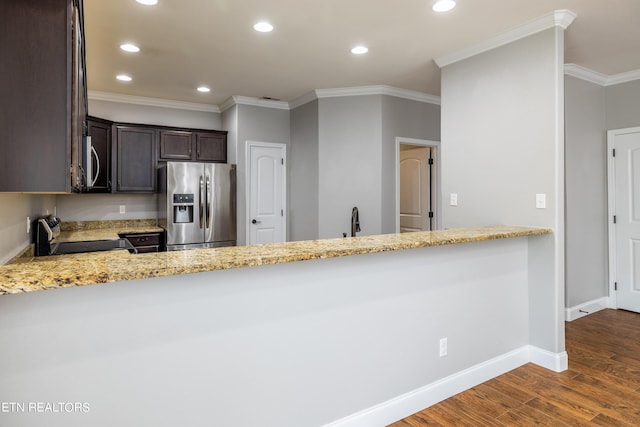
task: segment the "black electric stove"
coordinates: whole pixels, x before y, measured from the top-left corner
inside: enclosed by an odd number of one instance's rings
[[[104,251],[121,250],[127,250],[131,253],[137,253],[136,249],[127,239],[123,238],[112,240],[99,240],[87,241],[65,242],[55,242],[54,240],[60,233],[60,228],[61,220],[53,215],[49,215],[38,219],[35,223],[35,256],[57,255]]]

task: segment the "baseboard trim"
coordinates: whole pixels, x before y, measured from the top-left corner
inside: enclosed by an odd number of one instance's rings
[[[450,397],[530,362],[554,371],[559,372],[568,369],[568,357],[566,352],[554,353],[532,346],[524,346],[520,348],[504,354],[397,397],[325,425],[324,427],[360,427],[385,426],[411,415]]]
[[[360,427],[383,426],[390,424],[470,388],[525,364],[531,360],[531,346],[525,346],[469,368],[402,395],[354,414],[327,424],[325,427]]]
[[[533,346],[529,346],[529,361],[550,370],[557,372],[561,372],[568,369],[568,354],[564,351],[560,353],[555,353]]]
[[[565,320],[569,322],[585,316],[592,313],[605,309],[609,307],[609,301],[608,297],[603,297],[572,307],[565,308]]]

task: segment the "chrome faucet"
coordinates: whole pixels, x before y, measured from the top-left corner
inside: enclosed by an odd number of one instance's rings
[[[359,214],[358,209],[359,208],[355,207],[352,209],[351,230],[351,237],[355,237],[356,236],[356,232],[361,232],[359,220]]]

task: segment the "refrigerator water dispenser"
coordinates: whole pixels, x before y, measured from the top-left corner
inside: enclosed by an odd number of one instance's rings
[[[192,194],[173,194],[173,223],[193,223],[194,195]]]

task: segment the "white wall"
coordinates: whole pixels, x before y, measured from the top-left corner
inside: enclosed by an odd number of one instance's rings
[[[556,116],[555,101],[557,94],[553,44],[554,32],[547,31],[445,67],[442,76],[442,139],[443,193],[447,202],[449,193],[458,193],[458,207],[453,207],[445,203],[443,214],[445,227],[454,227],[505,223],[538,226],[554,226],[557,194],[555,173],[557,165],[555,139]],[[547,209],[535,209],[535,193],[545,193],[547,197]]]
[[[289,196],[289,241],[317,239],[319,231],[319,140],[318,101],[315,100],[291,110],[291,148],[288,154],[289,164],[288,170],[290,187]]]
[[[530,251],[530,281],[529,286],[530,342],[555,354],[564,353],[564,304],[564,141],[563,32],[560,28],[547,30],[446,66],[442,70],[442,182],[444,199],[448,202],[450,193],[458,193],[458,206],[443,205],[443,226],[450,228],[492,224],[518,224],[551,227],[555,235],[536,240]],[[538,192],[546,194],[546,209],[536,209],[535,196]]]
[[[228,163],[237,164],[238,154],[238,123],[237,125],[238,117],[238,105],[233,105],[222,113],[221,131],[222,130],[228,131],[227,138],[227,157]]]
[[[114,220],[137,219],[153,219],[157,218],[157,194],[69,194],[69,195],[57,195],[57,212],[59,217],[64,221]],[[125,206],[125,214],[120,214],[120,206]]]
[[[607,197],[605,101],[605,87],[572,77],[566,76],[565,80],[566,118],[566,294],[566,307],[572,307],[607,296],[608,292],[607,213]]]
[[[395,138],[400,137],[436,141],[440,141],[440,123],[441,117],[439,105],[420,102],[389,96],[382,96],[382,113],[381,120],[382,124],[381,165],[382,176],[381,185],[382,190],[381,209],[382,233],[394,233],[396,229],[396,184],[395,180],[396,172],[396,149]]]
[[[330,238],[341,237],[343,232],[350,233],[352,208],[358,206],[362,235],[373,235],[382,233],[381,192],[382,173],[381,168],[381,133],[382,95],[367,95],[367,96],[320,98],[318,112],[319,126],[319,238]]]
[[[217,130],[221,130],[221,114],[219,113],[150,106],[92,99],[90,97],[89,102],[89,114],[93,116],[117,122],[180,127]]]
[[[606,87],[606,130],[617,129],[640,126],[640,80],[637,80],[629,82]]]
[[[384,410],[365,425],[386,425],[456,391],[456,384],[447,382],[407,399],[406,394],[485,362],[490,362],[473,375],[476,382],[505,369],[501,357],[528,344],[527,281],[527,245],[534,237],[473,243],[166,277],[0,297],[0,402],[86,402],[91,407],[89,413],[65,414],[2,413],[3,423],[13,427],[134,426],[235,426],[288,427],[320,426],[398,397],[388,405],[392,417]],[[448,357],[438,356],[439,339],[448,337]]]
[[[27,216],[33,221],[47,212],[54,213],[56,195],[32,195],[0,193],[0,265],[5,263],[18,254],[32,242],[32,234],[27,232]]]

